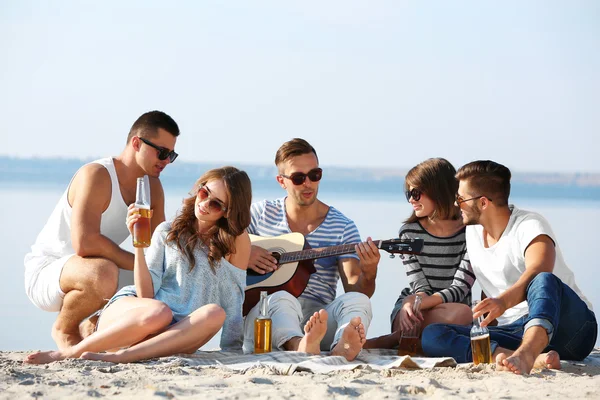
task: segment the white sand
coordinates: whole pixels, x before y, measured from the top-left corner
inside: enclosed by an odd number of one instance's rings
[[[160,359],[142,363],[120,364],[81,360],[68,360],[40,366],[22,364],[26,352],[0,352],[0,399],[30,398],[59,399],[77,399],[93,397],[106,397],[123,399],[136,398],[208,398],[212,399],[233,398],[275,398],[312,399],[362,397],[368,399],[422,398],[513,399],[563,398],[574,399],[600,399],[600,349],[596,349],[584,362],[561,362],[563,370],[534,370],[532,375],[522,376],[496,371],[494,366],[474,366],[470,364],[461,364],[456,367],[418,370],[397,369],[373,370],[367,366],[350,371],[339,371],[327,374],[315,374],[308,372],[296,372],[289,376],[278,375],[271,369],[264,367],[251,368],[243,372],[235,372],[222,367],[197,367]]]

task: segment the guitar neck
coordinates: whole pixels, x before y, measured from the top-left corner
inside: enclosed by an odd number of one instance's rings
[[[311,260],[333,256],[355,253],[356,252],[355,247],[357,243],[352,244],[347,244],[315,249],[310,249],[292,252],[289,252],[282,254],[279,260],[279,264],[282,264],[307,260]],[[379,239],[372,242],[378,247],[381,241]]]

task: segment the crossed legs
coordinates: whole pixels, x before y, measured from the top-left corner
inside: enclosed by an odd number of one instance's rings
[[[125,297],[117,300],[104,310],[99,322],[98,330],[78,343],[63,350],[33,353],[25,359],[25,363],[42,364],[69,358],[79,357],[117,362],[128,362],[180,353],[193,353],[219,331],[225,321],[225,311],[220,307],[213,304],[205,305],[174,325],[169,326],[172,320],[172,313],[168,306],[158,300],[133,297]],[[116,350],[115,354],[100,354],[96,352]]]

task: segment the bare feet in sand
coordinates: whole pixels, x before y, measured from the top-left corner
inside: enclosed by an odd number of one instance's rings
[[[360,317],[354,317],[345,328],[339,341],[331,351],[331,355],[344,357],[349,361],[354,360],[361,350],[366,340],[366,333]]]
[[[51,362],[58,361],[68,358],[63,351],[59,350],[60,351],[51,351],[39,352],[33,353],[28,355],[23,362],[29,364],[46,364]]]
[[[502,371],[512,372],[516,374],[529,374],[533,368],[544,369],[561,369],[560,359],[559,355],[556,351],[552,350],[550,352],[541,354],[534,359],[532,355],[517,350],[512,355],[508,356],[504,353],[499,353],[496,358],[497,370]]]
[[[326,332],[328,315],[326,311],[324,309],[314,313],[304,327],[305,335],[299,342],[297,351],[304,352],[317,355],[320,354],[320,344]]]

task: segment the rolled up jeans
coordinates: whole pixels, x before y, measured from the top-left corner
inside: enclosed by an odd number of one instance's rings
[[[269,311],[269,315],[272,320],[272,338],[273,350],[285,351],[284,344],[294,337],[304,337],[303,327],[313,314],[324,308],[328,312],[327,331],[321,343],[321,351],[329,351],[336,345],[342,336],[343,330],[353,317],[360,317],[366,332],[372,319],[372,312],[370,299],[366,295],[356,292],[349,292],[337,297],[334,301],[327,305],[315,300],[302,298],[298,299],[283,290],[268,296],[267,300]],[[254,349],[254,320],[259,316],[259,306],[255,305],[244,319],[244,353],[251,353]]]
[[[593,348],[597,337],[597,322],[594,314],[574,291],[557,277],[551,273],[539,273],[529,284],[526,291],[529,310],[529,314],[507,325],[489,327],[492,353],[498,346],[510,350],[516,350],[520,345],[525,331],[534,326],[542,326],[548,333],[549,343],[544,352],[552,350],[557,351],[562,359],[573,360],[582,360],[589,355]],[[425,328],[422,335],[422,345],[425,355],[433,357],[444,357],[451,356],[459,363],[472,362],[472,357],[470,338],[470,326],[439,324],[434,324]]]

